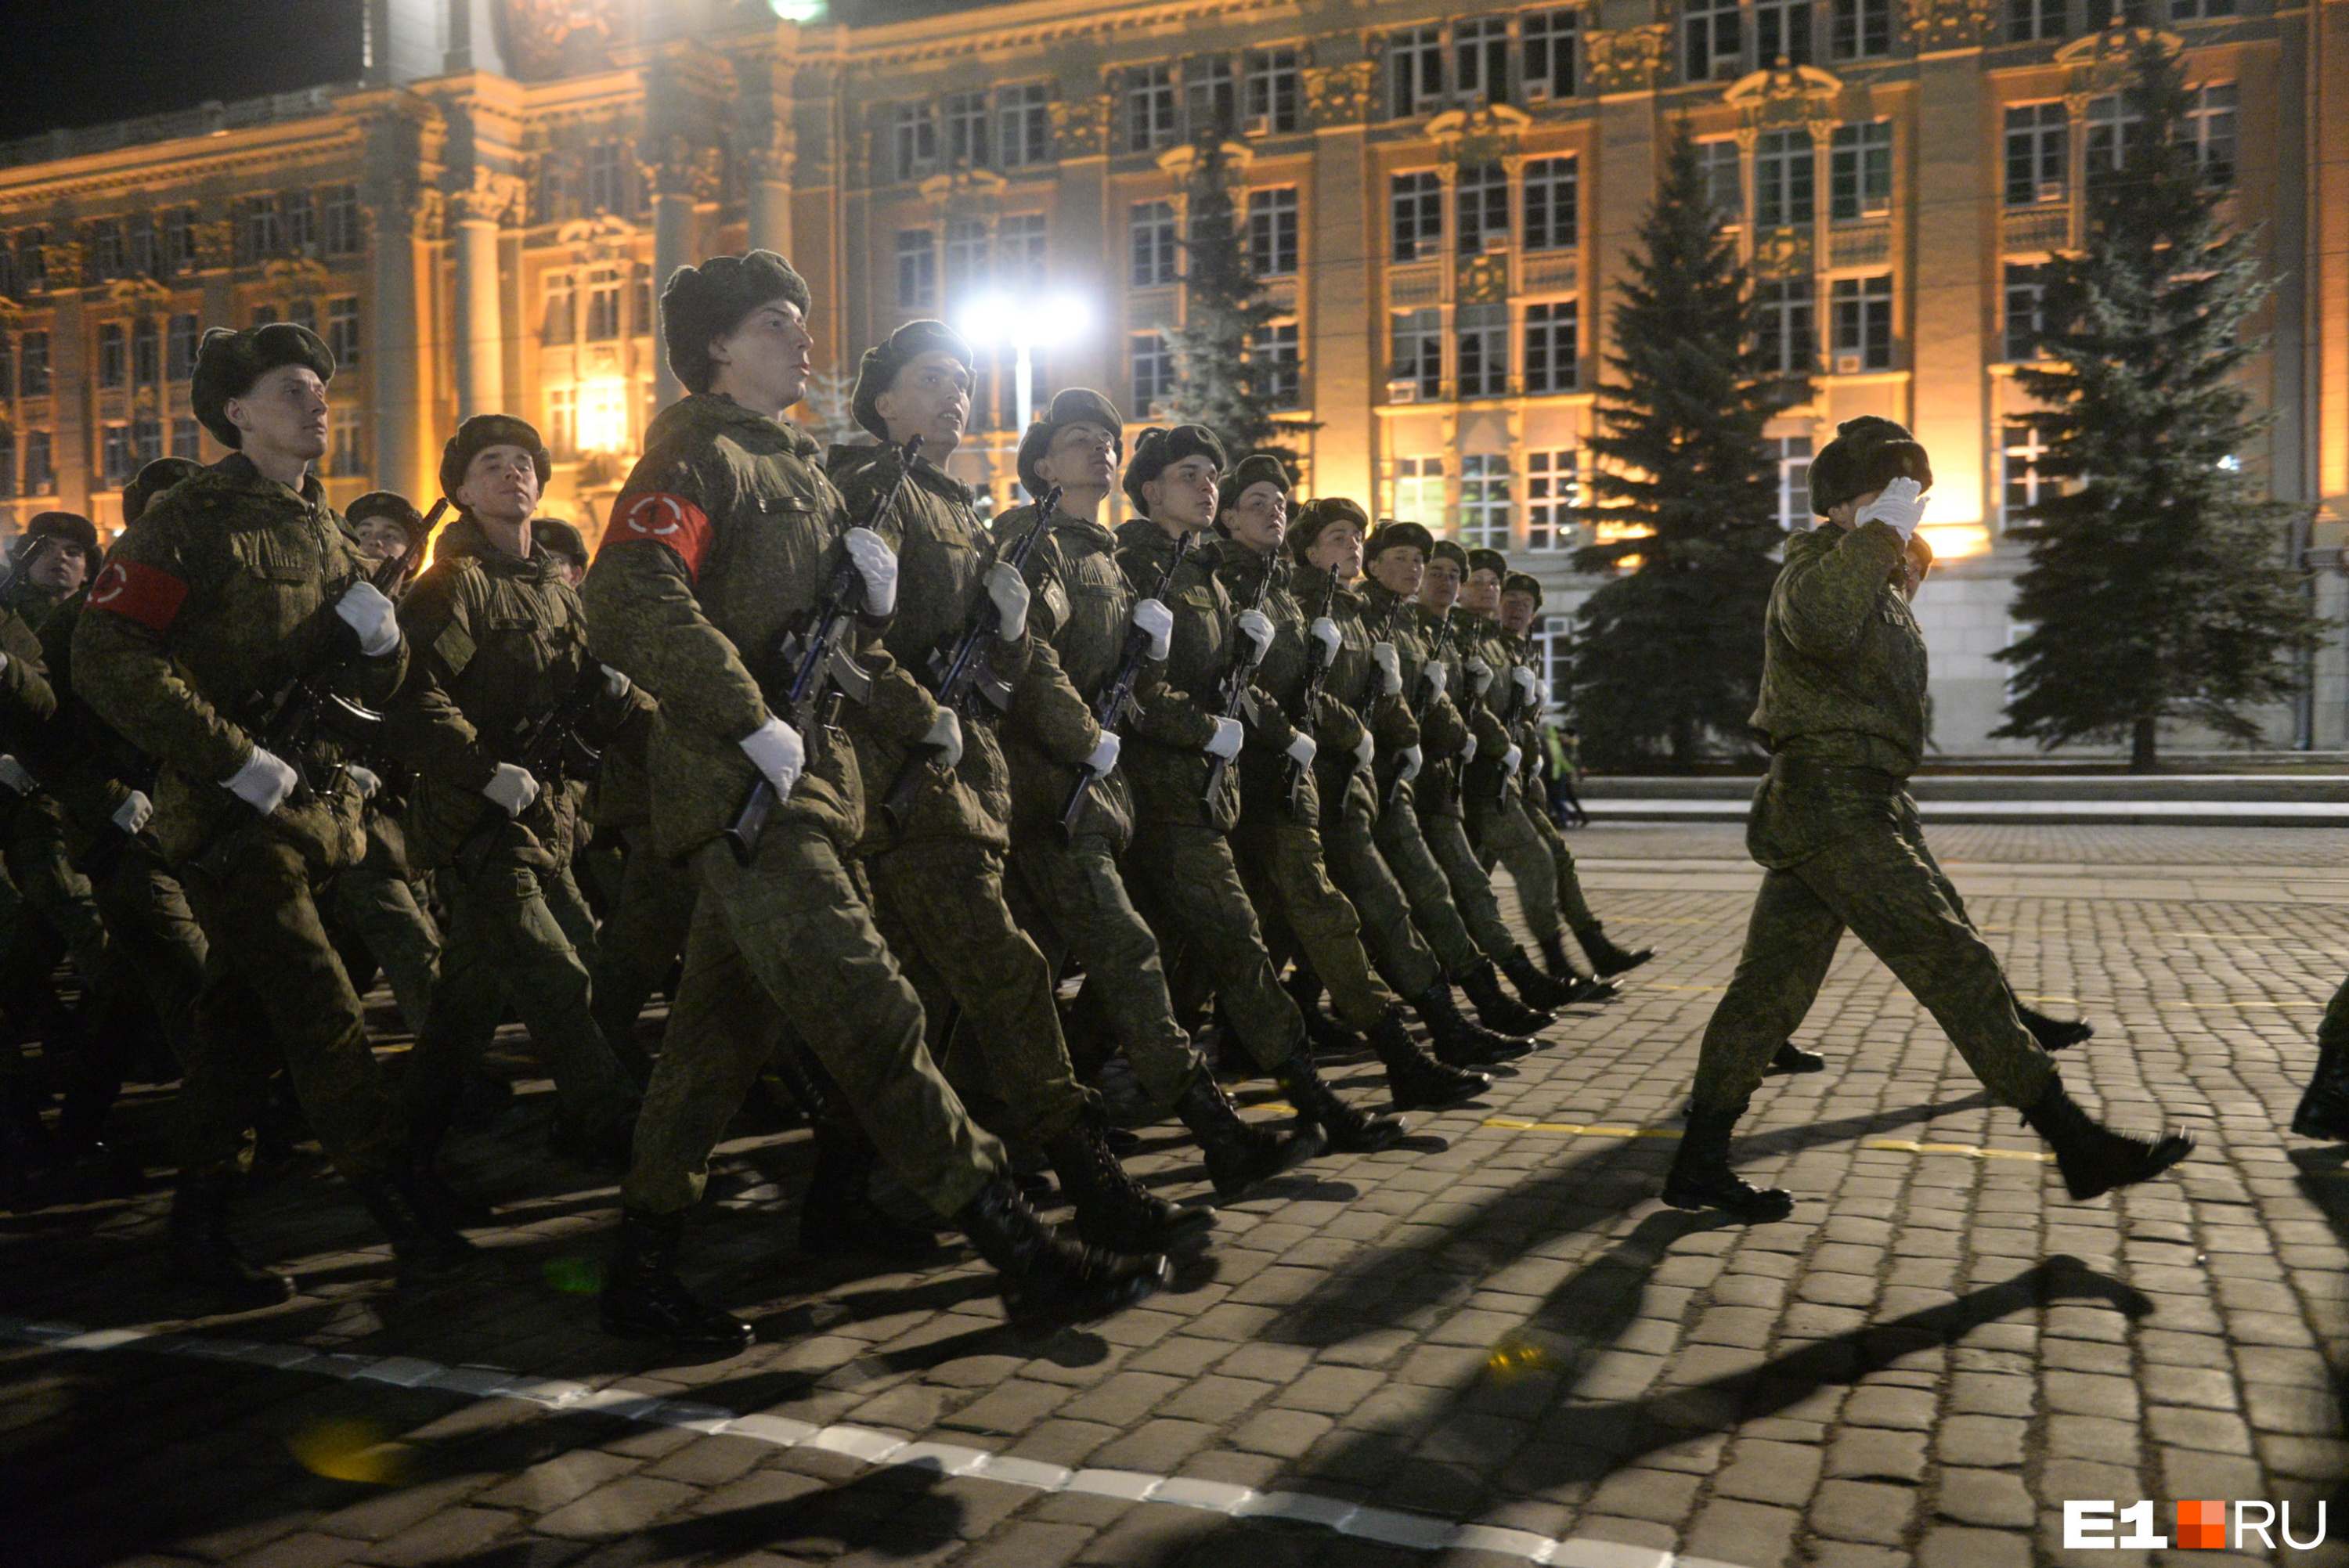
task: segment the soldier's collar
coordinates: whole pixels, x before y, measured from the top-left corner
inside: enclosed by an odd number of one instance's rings
[[[672,407],[672,410],[690,408],[694,413],[719,419],[723,423],[757,429],[771,435],[778,432],[790,443],[793,455],[802,458],[820,450],[820,445],[812,436],[788,418],[774,418],[738,404],[729,394],[714,393],[693,394]]]
[[[266,477],[245,453],[239,450],[231,452],[213,467],[215,471],[243,485],[272,490],[290,490],[313,508],[323,503],[323,489],[315,470],[305,469],[301,485],[297,488],[285,486]]]

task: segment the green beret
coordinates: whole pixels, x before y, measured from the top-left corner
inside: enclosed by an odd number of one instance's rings
[[[884,344],[868,348],[863,355],[852,397],[851,413],[859,425],[885,443],[890,439],[887,425],[877,408],[878,397],[890,389],[899,371],[925,353],[944,350],[968,369],[974,358],[968,343],[943,322],[925,319],[909,322],[896,329]]]
[[[1366,559],[1374,561],[1388,549],[1408,547],[1419,549],[1424,557],[1431,553],[1434,545],[1433,535],[1423,526],[1414,521],[1386,520],[1369,537],[1366,543]]]
[[[1107,396],[1088,387],[1069,387],[1058,393],[1048,408],[1034,419],[1020,438],[1017,459],[1019,479],[1030,496],[1040,498],[1048,487],[1037,466],[1047,455],[1060,430],[1072,425],[1089,423],[1103,428],[1112,436],[1115,460],[1123,463],[1123,418]]]
[[[1267,482],[1274,484],[1285,497],[1292,491],[1292,482],[1285,465],[1270,454],[1258,452],[1242,459],[1224,478],[1219,486],[1219,514],[1229,510],[1255,484]]]
[[[98,552],[99,543],[96,528],[89,519],[79,514],[58,511],[38,512],[29,520],[24,531],[24,550],[30,551],[36,540],[53,539],[62,545],[82,551],[86,559],[94,562]]]
[[[1301,563],[1321,531],[1340,521],[1350,522],[1366,537],[1370,528],[1368,514],[1358,503],[1342,497],[1327,497],[1307,502],[1299,510],[1289,526],[1288,542],[1295,558]]]
[[[1165,469],[1196,455],[1210,457],[1218,471],[1226,466],[1226,453],[1216,436],[1205,426],[1187,424],[1170,428],[1154,427],[1140,433],[1123,480],[1123,490],[1139,512],[1146,516],[1148,509],[1141,487],[1159,478]]]
[[[1540,582],[1530,573],[1519,572],[1506,573],[1502,585],[1502,594],[1519,593],[1531,594],[1537,607],[1544,602],[1544,593]]]
[[[202,471],[204,466],[191,458],[165,457],[150,460],[123,490],[122,505],[125,526],[136,521],[153,500],[182,480]]]
[[[1929,456],[1903,425],[1878,416],[1863,416],[1839,423],[1837,436],[1814,457],[1808,475],[1810,499],[1815,511],[1823,517],[1846,501],[1879,490],[1898,477],[1911,477],[1926,489],[1933,482]]]
[[[812,295],[806,282],[780,254],[754,249],[743,255],[714,257],[694,266],[680,267],[669,277],[661,295],[662,329],[670,367],[682,384],[696,394],[709,391],[714,368],[707,352],[710,343],[732,332],[756,309],[779,298],[794,304],[804,318],[812,310]]]
[[[1465,549],[1455,541],[1449,539],[1441,539],[1433,541],[1424,552],[1429,562],[1441,559],[1453,562],[1464,574],[1468,568],[1468,558]]]
[[[1506,557],[1500,552],[1487,547],[1481,547],[1466,552],[1466,569],[1471,573],[1482,570],[1489,570],[1498,577],[1506,577],[1508,569]]]
[[[225,418],[225,403],[244,395],[264,374],[285,365],[301,365],[312,369],[322,382],[331,380],[336,369],[333,355],[315,332],[294,322],[275,322],[242,331],[216,327],[206,332],[200,342],[191,381],[190,404],[194,416],[224,447],[240,449],[243,433]]]
[[[354,526],[370,518],[388,518],[401,527],[412,542],[420,542],[425,531],[423,516],[407,497],[388,490],[365,492],[343,510],[346,521]]]
[[[584,539],[578,529],[568,521],[555,518],[539,518],[533,521],[533,538],[539,545],[550,553],[561,556],[574,564],[582,567],[587,565],[588,556]]]
[[[518,418],[502,414],[480,414],[465,420],[445,445],[439,473],[441,492],[454,501],[456,490],[462,486],[472,460],[482,451],[497,446],[518,447],[530,454],[542,490],[551,477],[552,457],[534,427]]]

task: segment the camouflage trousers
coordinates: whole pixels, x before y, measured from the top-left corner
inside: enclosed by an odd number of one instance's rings
[[[421,1034],[428,1019],[438,978],[442,944],[441,934],[419,898],[414,884],[393,871],[365,863],[336,874],[330,896],[335,922],[357,939],[381,968],[411,1033]]]
[[[740,865],[722,840],[705,844],[688,862],[698,893],[665,1045],[644,1098],[622,1199],[630,1208],[659,1214],[697,1202],[706,1184],[709,1157],[789,1024],[829,1071],[846,1104],[901,1181],[944,1216],[962,1209],[1005,1164],[1002,1145],[971,1120],[925,1046],[922,1003],[875,927],[868,901],[832,840],[806,822],[785,819],[768,827],[750,866]]]
[[[328,1156],[347,1178],[375,1175],[400,1140],[396,1104],[369,1049],[358,998],[324,927],[316,900],[320,879],[297,846],[258,826],[238,833],[233,849],[210,872],[192,862],[181,872],[181,887],[207,943],[205,973],[179,1099],[179,1161],[183,1172],[224,1171],[239,1160],[264,1104],[267,1080],[283,1061],[301,1107]]]
[[[1006,892],[1015,916],[1044,954],[1055,976],[1072,960],[1084,973],[1075,1012],[1082,1022],[1123,1051],[1154,1107],[1168,1111],[1203,1069],[1202,1057],[1174,1015],[1156,937],[1134,906],[1106,837],[1083,833],[1066,845],[1049,841],[1015,841],[1006,858]]]
[[[1361,936],[1361,921],[1355,907],[1332,882],[1318,829],[1283,810],[1272,816],[1244,816],[1229,838],[1250,901],[1261,915],[1271,951],[1299,954],[1328,990],[1335,1015],[1350,1028],[1366,1031],[1380,1023],[1396,999],[1372,970]]]
[[[172,1054],[184,1064],[192,1050],[197,1001],[202,988],[208,945],[181,886],[153,852],[135,843],[119,855],[92,890],[116,954],[151,1006]]]
[[[669,980],[671,969],[684,947],[694,908],[694,882],[688,872],[657,851],[648,827],[626,829],[626,851],[599,939],[594,972],[595,1014],[605,1037],[626,1060],[632,1053],[637,1022],[652,995]]]
[[[1322,845],[1329,875],[1359,915],[1361,941],[1379,974],[1405,998],[1417,998],[1445,980],[1444,970],[1413,923],[1409,897],[1375,843],[1375,819],[1364,810],[1350,810],[1322,829]],[[1464,949],[1470,944],[1463,929],[1458,939]]]
[[[1487,872],[1496,861],[1511,879],[1527,930],[1539,945],[1559,939],[1561,929],[1580,933],[1599,925],[1582,895],[1571,854],[1554,827],[1527,810],[1521,796],[1512,789],[1503,801],[1485,805],[1475,818],[1474,843]]]
[[[957,1034],[960,1046],[940,1043],[949,1082],[985,1088],[998,1123],[990,1129],[1012,1142],[1034,1147],[1065,1132],[1099,1098],[1077,1083],[1061,1027],[1053,971],[1036,944],[1014,921],[1005,897],[1003,853],[969,839],[923,840],[869,858],[864,867],[872,887],[876,926],[917,992],[941,1042],[948,1014],[957,1010],[967,1032]]]
[[[1140,822],[1120,865],[1133,900],[1158,939],[1177,1018],[1196,1016],[1215,996],[1240,1045],[1264,1071],[1274,1072],[1299,1048],[1304,1038],[1304,1020],[1292,997],[1281,987],[1226,837],[1204,823]]]
[[[1452,882],[1433,851],[1414,806],[1408,798],[1398,798],[1383,807],[1373,830],[1374,842],[1408,902],[1413,919],[1450,980],[1470,973],[1485,960],[1479,936],[1472,932],[1465,910],[1454,901]],[[1499,925],[1497,904],[1492,910],[1491,923]]]
[[[1523,949],[1502,918],[1490,877],[1468,841],[1463,818],[1454,810],[1440,810],[1422,814],[1417,820],[1427,848],[1443,872],[1454,903],[1482,956],[1497,964],[1519,954]]]
[[[107,968],[108,935],[89,879],[76,867],[68,840],[70,830],[62,809],[47,794],[36,794],[25,800],[13,814],[5,851],[8,872],[23,903],[18,920],[36,922],[63,944],[86,988],[95,984]],[[29,930],[22,934],[37,948],[49,945]]]
[[[1853,815],[1848,835],[1787,867],[1767,870],[1753,910],[1741,959],[1702,1038],[1694,1091],[1696,1109],[1715,1111],[1740,1109],[1761,1081],[1767,1061],[1801,1023],[1822,985],[1846,928],[1857,936],[1935,1017],[1976,1077],[2005,1103],[2019,1108],[2033,1104],[2057,1076],[2054,1061],[2021,1024],[1997,959],[1973,925],[1926,844],[1912,803],[1901,793],[1889,810]]]

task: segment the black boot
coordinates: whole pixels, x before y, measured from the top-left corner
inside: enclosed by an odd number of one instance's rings
[[[1215,1224],[1214,1210],[1205,1207],[1177,1207],[1144,1190],[1125,1172],[1091,1122],[1081,1116],[1066,1130],[1045,1142],[1044,1149],[1062,1189],[1074,1206],[1076,1233],[1087,1246],[1134,1256],[1164,1252],[1199,1236]]]
[[[1440,978],[1411,1001],[1429,1029],[1433,1055],[1438,1061],[1454,1068],[1470,1068],[1510,1060],[1528,1053],[1537,1042],[1490,1030],[1466,1018],[1460,1011],[1448,985]]]
[[[1747,1222],[1768,1222],[1788,1218],[1794,1203],[1791,1194],[1781,1189],[1754,1187],[1734,1173],[1729,1164],[1730,1136],[1744,1105],[1730,1110],[1707,1112],[1692,1111],[1661,1196],[1668,1206],[1687,1210],[1721,1209]]]
[[[1235,1201],[1251,1188],[1314,1157],[1325,1149],[1317,1127],[1304,1122],[1288,1130],[1252,1124],[1241,1119],[1212,1074],[1203,1069],[1175,1103],[1174,1111],[1202,1148],[1206,1167],[1219,1199]]]
[[[1034,1212],[1009,1180],[998,1177],[953,1216],[979,1254],[997,1270],[1007,1313],[1019,1322],[1078,1321],[1105,1315],[1156,1293],[1171,1277],[1163,1255],[1129,1255],[1101,1252],[1068,1240]]]
[[[289,1275],[255,1266],[243,1257],[226,1231],[236,1180],[230,1172],[182,1173],[175,1190],[167,1229],[168,1276],[173,1284],[205,1292],[216,1312],[242,1312],[282,1304],[295,1295],[295,1284]]]
[[[1498,966],[1528,1006],[1550,1011],[1575,999],[1581,982],[1552,979],[1520,948]]]
[[[802,1202],[798,1247],[809,1256],[873,1255],[916,1263],[933,1260],[943,1248],[935,1232],[928,1227],[899,1220],[871,1201],[868,1185],[879,1155],[860,1127],[834,1117],[817,1126],[815,1167]]]
[[[1569,1005],[1606,1001],[1620,994],[1620,988],[1611,981],[1582,975],[1574,968],[1567,954],[1562,936],[1554,933],[1539,942],[1545,966],[1554,979],[1572,986],[1572,994],[1567,998]]]
[[[659,1214],[624,1209],[613,1253],[606,1265],[600,1302],[601,1323],[606,1333],[626,1339],[655,1341],[691,1350],[737,1354],[751,1345],[755,1334],[751,1324],[698,1301],[675,1273],[688,1211]]]
[[[1827,1065],[1825,1056],[1800,1048],[1789,1040],[1780,1045],[1764,1068],[1765,1075],[1779,1074],[1807,1074],[1824,1070]]]
[[[2094,1026],[2084,1020],[2064,1021],[2053,1018],[2025,1005],[2009,985],[2008,994],[2021,1021],[2044,1050],[2056,1052],[2082,1043],[2094,1037]]]
[[[1421,1109],[1444,1109],[1462,1103],[1491,1088],[1490,1076],[1449,1065],[1432,1057],[1413,1039],[1404,1022],[1402,1006],[1396,1003],[1370,1034],[1370,1044],[1386,1068],[1392,1105],[1397,1113]]]
[[[1596,924],[1575,934],[1599,978],[1606,979],[1636,967],[1649,961],[1653,955],[1652,948],[1628,952],[1618,947],[1607,937],[1601,925]]]
[[[402,1281],[427,1281],[449,1277],[465,1270],[477,1258],[477,1250],[447,1214],[440,1212],[429,1186],[404,1161],[382,1172],[349,1181],[350,1188],[389,1238],[398,1274]]]
[[[626,1173],[631,1161],[635,1118],[633,1109],[627,1115],[601,1128],[584,1128],[559,1117],[548,1131],[548,1150],[553,1156],[579,1165],[592,1172],[606,1175]]]
[[[2195,1147],[2191,1135],[2172,1129],[2155,1140],[2116,1132],[2093,1120],[2069,1096],[2056,1078],[2034,1105],[2021,1111],[2023,1119],[2051,1145],[2070,1198],[2085,1202],[2112,1190],[2148,1180],[2183,1160]]]
[[[1405,1134],[1402,1122],[1392,1116],[1368,1114],[1346,1104],[1320,1079],[1307,1054],[1299,1050],[1279,1067],[1274,1076],[1303,1119],[1319,1126],[1330,1151],[1350,1153],[1372,1152],[1391,1147]]]
[[[1300,967],[1285,982],[1285,987],[1303,1016],[1309,1044],[1318,1055],[1346,1056],[1360,1052],[1364,1047],[1363,1037],[1325,1012],[1319,1003],[1325,988],[1317,976]]]
[[[2317,1066],[2292,1121],[2292,1131],[2298,1137],[2349,1142],[2349,1052],[2336,1046],[2320,1046]]]
[[[1466,994],[1481,1022],[1488,1028],[1504,1035],[1523,1037],[1533,1037],[1557,1021],[1554,1014],[1528,1007],[1509,997],[1501,986],[1499,975],[1491,961],[1484,960],[1458,978],[1456,984]]]

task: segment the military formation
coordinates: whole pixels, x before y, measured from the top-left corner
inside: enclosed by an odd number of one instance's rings
[[[0,603],[0,896],[8,902],[0,1004],[18,1039],[0,1063],[10,1205],[73,1202],[136,1183],[102,1133],[124,1082],[178,1080],[167,1278],[207,1312],[280,1303],[296,1284],[237,1245],[237,1193],[293,1141],[313,1138],[388,1242],[401,1281],[463,1274],[493,1207],[447,1172],[450,1133],[507,1089],[484,1057],[510,1014],[553,1085],[543,1155],[622,1180],[599,1315],[610,1334],[721,1354],[749,1343],[751,1326],[683,1283],[688,1225],[730,1125],[753,1098],[784,1093],[812,1127],[816,1158],[797,1236],[802,1253],[928,1259],[950,1226],[995,1270],[1013,1317],[1063,1322],[1108,1314],[1164,1286],[1170,1255],[1213,1243],[1208,1202],[1171,1202],[1123,1169],[1121,1119],[1179,1123],[1218,1202],[1323,1157],[1394,1148],[1411,1113],[1474,1100],[1498,1065],[1562,1041],[1561,1008],[1606,1003],[1651,953],[1619,946],[1587,903],[1560,824],[1573,798],[1532,631],[1543,589],[1506,560],[1330,496],[1299,503],[1284,464],[1188,424],[1139,434],[1099,391],[1062,389],[1020,438],[1021,506],[991,520],[948,468],[970,411],[972,350],[943,323],[914,321],[863,354],[851,406],[868,439],[825,449],[788,416],[812,375],[811,292],[783,258],[759,250],[678,270],[660,299],[666,350],[686,396],[657,416],[591,560],[572,526],[538,514],[551,454],[522,418],[477,414],[448,439],[429,509],[384,491],[331,509],[312,467],[327,449],[332,356],[297,324],[204,335],[191,403],[227,458],[151,464],[124,493],[125,529],[104,557],[88,520],[44,513],[16,543]],[[1930,466],[1898,425],[1849,423],[1811,471],[1823,526],[1794,539],[1770,606],[1759,728],[1774,752],[1750,830],[1765,878],[1740,965],[1707,1032],[1665,1202],[1771,1221],[1793,1206],[1730,1169],[1731,1133],[1763,1074],[1825,1065],[1790,1042],[1848,927],[1932,1010],[1982,1082],[2049,1141],[2075,1199],[2158,1174],[2189,1144],[2108,1132],[2066,1098],[2052,1056],[2088,1032],[2023,1008],[1926,845],[1903,787],[1924,741],[1925,648],[1908,604],[1930,562],[1917,531]],[[2335,999],[2308,1125],[2349,1134],[2349,1001]],[[404,1057],[378,1056],[359,998],[381,974],[415,1038]],[[1352,1051],[1383,1064],[1386,1104],[1341,1097],[1316,1058]],[[1223,1084],[1268,1078],[1291,1114],[1243,1119]],[[668,1002],[656,1042],[638,1025],[655,993]],[[82,982],[71,1010],[51,984],[62,963]],[[1496,868],[1514,884],[1520,929],[1495,896]]]

